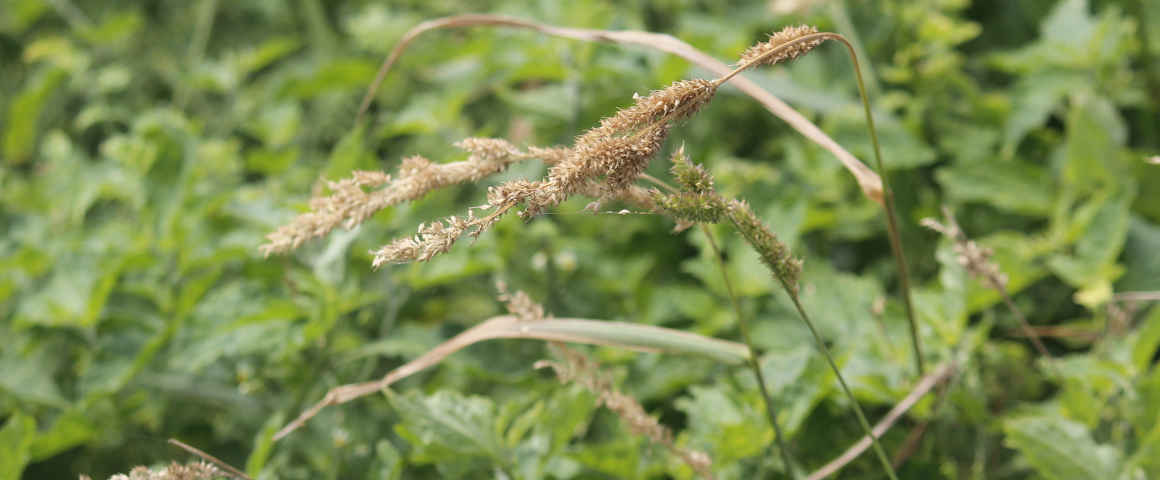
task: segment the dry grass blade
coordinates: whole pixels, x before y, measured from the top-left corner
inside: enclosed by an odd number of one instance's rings
[[[925,375],[905,398],[893,407],[881,421],[873,427],[873,433],[877,439],[892,427],[894,423],[934,387],[948,378],[954,373],[956,367],[952,364],[946,364]],[[866,451],[871,445],[871,439],[864,436],[841,455],[809,475],[806,480],[820,480],[832,475]]]
[[[686,332],[648,325],[580,319],[552,318],[531,322],[522,320],[515,316],[497,316],[467,330],[430,350],[421,356],[391,371],[380,380],[340,386],[329,391],[324,398],[278,432],[273,439],[279,440],[303,425],[325,407],[344,403],[380,391],[398,381],[439,363],[450,354],[481,341],[503,338],[524,338],[563,342],[615,346],[644,352],[680,352],[700,354],[728,363],[739,363],[748,358],[749,350],[742,344],[706,337]]]
[[[548,35],[577,40],[642,46],[678,56],[691,62],[699,67],[721,76],[728,75],[733,69],[724,63],[680,40],[669,35],[638,31],[613,31],[560,27],[506,16],[482,14],[464,14],[425,21],[406,32],[384,62],[364,97],[359,113],[359,119],[369,106],[380,84],[394,64],[414,39],[428,31],[445,28],[462,28],[476,26],[488,26],[524,28]],[[874,172],[798,112],[755,83],[743,77],[736,77],[730,83],[761,104],[774,115],[780,118],[804,136],[833,154],[855,178],[863,192],[867,197],[881,204],[883,200],[883,190],[881,178]]]
[[[215,465],[220,468],[232,478],[243,480],[253,480],[248,475],[234,467],[223,461],[199,449],[174,438],[169,438],[168,443],[182,449],[203,459]]]

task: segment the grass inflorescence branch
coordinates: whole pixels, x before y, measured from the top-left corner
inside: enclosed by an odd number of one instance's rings
[[[645,191],[635,184],[664,145],[674,124],[691,118],[713,99],[718,89],[749,68],[792,61],[832,38],[853,49],[841,35],[821,31],[809,26],[791,26],[743,52],[736,68],[713,80],[696,79],[680,81],[644,96],[637,96],[632,103],[575,138],[572,146],[547,148],[527,147],[524,151],[500,139],[470,139],[458,145],[471,153],[466,161],[436,166],[418,156],[405,161],[396,179],[382,172],[357,172],[350,179],[330,183],[330,196],[316,196],[311,205],[312,210],[270,235],[264,253],[285,252],[338,226],[353,227],[384,207],[417,198],[434,189],[475,181],[504,170],[510,163],[538,157],[549,166],[547,175],[539,180],[517,179],[488,188],[487,204],[469,209],[465,215],[452,216],[420,225],[415,235],[395,240],[373,251],[373,266],[428,260],[451,249],[458,239],[466,235],[478,237],[512,212],[528,221],[578,194],[602,200],[618,198],[675,219],[679,227],[698,224],[729,222],[755,251],[788,293],[852,405],[858,419],[890,479],[897,477],[831,354],[799,301],[797,288],[803,265],[742,199],[726,199],[713,190],[713,179],[703,168],[690,164],[681,151],[672,172],[682,188],[675,192]],[[889,186],[882,183],[892,248],[898,263],[917,367],[922,372],[922,357],[909,290],[909,283]],[[795,472],[749,339],[748,330],[737,308],[746,343],[750,345],[750,363],[758,379],[783,458],[791,472]],[[881,152],[857,62],[853,57],[879,171],[884,175]],[[860,184],[875,201],[883,198],[867,191],[863,176],[856,173]],[[387,66],[398,56],[395,50]]]

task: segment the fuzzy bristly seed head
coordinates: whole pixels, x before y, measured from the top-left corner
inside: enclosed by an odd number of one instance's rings
[[[684,151],[683,146],[674,153],[671,158],[672,165],[671,172],[679,183],[686,189],[696,193],[703,193],[713,191],[714,179],[700,164],[693,164],[688,158]]]
[[[669,124],[661,123],[627,136],[591,136],[586,134],[581,137],[566,159],[553,167],[549,172],[550,183],[561,191],[570,194],[576,193],[588,180],[601,176],[607,176],[608,191],[617,191],[632,183],[647,166],[652,157],[660,150],[669,131]]]
[[[759,254],[762,260],[774,273],[782,281],[791,288],[796,290],[802,267],[802,262],[792,256],[788,247],[759,219],[746,202],[738,200],[731,200],[729,207],[729,217],[743,237]]]
[[[577,143],[583,142],[587,139],[625,135],[641,128],[649,127],[658,122],[674,122],[690,117],[711,100],[718,87],[712,82],[701,79],[677,81],[665,89],[654,91],[643,97],[637,96],[634,105],[620,110],[613,116],[604,118],[599,125],[585,133]]]
[[[660,212],[678,221],[697,223],[718,223],[728,214],[728,205],[719,195],[712,191],[698,193],[690,192],[681,192],[673,194],[665,194],[654,189],[652,192],[653,200]]]
[[[824,39],[817,39],[799,43],[775,53],[769,54],[787,43],[811,34],[818,33],[817,27],[801,25],[786,27],[780,31],[770,35],[768,40],[752,46],[743,52],[738,63],[743,66],[756,61],[755,65],[773,65],[781,62],[793,60],[808,52],[822,43]]]

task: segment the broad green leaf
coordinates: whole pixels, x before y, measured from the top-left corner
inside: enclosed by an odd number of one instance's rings
[[[379,466],[378,470],[371,473],[367,478],[379,480],[398,480],[402,477],[404,470],[404,457],[389,441],[381,440],[375,444],[375,463]]]
[[[981,164],[958,164],[937,170],[936,177],[941,185],[946,189],[946,194],[957,203],[962,202],[980,202],[1011,212],[1025,215],[1042,216],[1051,212],[1055,202],[1056,191],[1052,186],[1050,174],[1044,169],[1031,164],[1009,161],[988,161]]]
[[[9,480],[19,480],[26,465],[32,460],[31,453],[32,444],[36,435],[36,424],[33,417],[20,413],[8,417],[0,431],[0,479]]]
[[[3,155],[5,164],[12,165],[23,163],[30,160],[39,137],[39,120],[46,105],[57,90],[67,77],[66,71],[58,68],[50,68],[42,72],[19,93],[9,106],[4,124],[3,143],[0,151]]]
[[[1062,386],[1058,399],[1062,412],[1066,417],[1080,422],[1092,428],[1096,427],[1103,411],[1112,397],[1120,392],[1130,381],[1131,372],[1126,362],[1118,362],[1097,354],[1076,354],[1058,358],[1053,364],[1052,374]]]
[[[47,430],[39,433],[30,445],[30,456],[33,461],[42,461],[62,452],[90,442],[100,434],[93,420],[80,408],[75,407],[66,411],[54,420]]]
[[[5,2],[5,15],[0,16],[0,31],[7,33],[18,34],[23,32],[43,15],[50,11],[50,4],[43,0],[10,0]]]
[[[1160,345],[1160,308],[1153,307],[1148,316],[1140,322],[1139,331],[1139,336],[1133,346],[1131,357],[1133,366],[1141,373],[1147,373],[1152,367],[1153,360]]]
[[[20,401],[49,406],[60,407],[67,405],[67,401],[61,393],[52,375],[52,370],[48,367],[53,365],[51,353],[43,348],[23,350],[17,346],[6,346],[0,356],[0,389],[6,397]]]
[[[1127,172],[1120,155],[1120,147],[1125,140],[1125,127],[1114,107],[1105,98],[1077,93],[1072,99],[1072,104],[1068,115],[1066,151],[1063,168],[1063,180],[1065,185],[1088,191],[1117,186]]]
[[[1079,77],[1053,72],[1024,77],[1021,79],[1014,90],[1013,107],[1005,125],[1002,152],[1007,159],[1013,157],[1017,147],[1029,132],[1044,125],[1050,116],[1057,108],[1070,89],[1075,85]]]
[[[482,397],[467,397],[455,392],[445,390],[426,397],[415,391],[400,394],[387,390],[387,397],[402,421],[395,429],[413,445],[412,460],[421,463],[433,463],[446,468],[448,473],[462,473],[459,469],[468,468],[473,458],[482,465],[491,464],[502,466],[509,465],[511,453],[498,432],[496,421],[496,409],[492,400]]]
[[[1019,451],[1037,472],[1048,480],[1071,480],[1116,479],[1120,466],[1120,454],[1114,447],[1095,443],[1086,428],[1074,422],[1058,417],[1032,416],[1010,420],[1004,423],[1005,442],[1009,447]]]
[[[274,445],[273,436],[285,421],[285,416],[280,413],[271,416],[255,437],[253,448],[245,464],[245,472],[253,478],[257,478],[262,471],[268,461],[273,450]]]
[[[721,386],[695,386],[690,389],[690,396],[680,398],[675,402],[676,407],[688,416],[689,424],[687,431],[690,447],[706,452],[719,464],[728,465],[760,453],[772,438],[773,431],[762,413],[755,408],[762,408],[739,399],[736,393]]]
[[[256,47],[244,50],[232,58],[233,66],[242,77],[262,69],[286,56],[300,48],[301,44],[295,37],[283,36],[269,39]]]
[[[1076,298],[1091,309],[1109,300],[1111,293],[1111,283],[1122,274],[1124,268],[1115,263],[1125,242],[1130,224],[1130,206],[1135,194],[1135,188],[1130,188],[1106,199],[1086,226],[1082,236],[1076,241],[1073,253],[1052,255],[1047,264],[1054,272],[1071,285],[1081,289]]]
[[[1135,216],[1131,220],[1123,248],[1123,264],[1127,267],[1123,276],[1117,280],[1115,286],[1117,291],[1155,291],[1160,290],[1160,255],[1155,254],[1160,251],[1160,226]],[[1136,200],[1146,200],[1147,195],[1142,193]]]

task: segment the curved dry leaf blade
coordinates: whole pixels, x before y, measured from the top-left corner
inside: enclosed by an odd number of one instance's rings
[[[360,119],[372,100],[382,80],[410,43],[418,36],[428,31],[444,28],[461,28],[475,26],[491,26],[529,29],[548,35],[577,40],[642,46],[678,56],[687,60],[701,68],[722,76],[729,74],[733,70],[728,65],[670,35],[639,31],[614,31],[561,27],[500,15],[478,14],[465,14],[434,19],[424,22],[409,30],[392,50],[380,68],[375,79],[365,95],[359,111]],[[794,109],[755,83],[743,77],[739,76],[731,80],[732,84],[807,138],[833,154],[854,177],[865,195],[881,205],[883,198],[882,180],[878,175]]]
[[[380,391],[396,382],[441,362],[447,356],[477,342],[501,338],[521,338],[612,346],[647,352],[686,353],[703,355],[727,363],[739,363],[748,358],[749,351],[745,345],[667,328],[619,322],[611,322],[583,319],[551,318],[534,322],[523,321],[513,316],[499,316],[490,319],[444,342],[417,358],[391,371],[380,380],[340,386],[329,391],[324,398],[278,432],[273,438],[276,442],[303,425],[325,407],[344,403]]]
[[[953,363],[942,365],[922,378],[907,395],[904,399],[897,404],[873,427],[872,431],[876,438],[880,438],[893,426],[896,421],[920,400],[936,385],[946,380],[957,371],[957,366]],[[871,438],[864,436],[842,454],[808,476],[806,480],[822,480],[836,473],[846,465],[858,457],[871,446]]]

